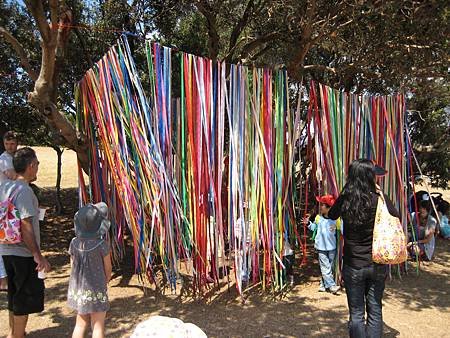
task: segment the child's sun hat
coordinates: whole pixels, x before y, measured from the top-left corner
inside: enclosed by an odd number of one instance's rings
[[[78,210],[74,217],[75,233],[78,238],[87,239],[99,239],[103,237],[108,231],[110,227],[111,223],[108,219],[108,207],[105,202],[100,202],[95,204],[87,204]]]

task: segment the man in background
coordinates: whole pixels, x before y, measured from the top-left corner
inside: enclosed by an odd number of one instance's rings
[[[17,150],[18,144],[18,137],[13,131],[9,131],[4,134],[3,139],[3,143],[5,150],[0,156],[0,187],[6,180],[14,180],[16,177],[16,173],[13,166],[13,156]],[[7,291],[7,276],[3,260],[1,255],[0,258],[0,291]]]
[[[5,150],[0,156],[0,184],[1,184],[8,179],[13,180],[15,179],[16,175],[13,165],[13,156],[17,150],[18,144],[18,138],[16,134],[12,131],[8,131],[3,137],[3,142]]]

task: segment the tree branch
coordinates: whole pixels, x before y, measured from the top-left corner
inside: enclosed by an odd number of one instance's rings
[[[317,65],[305,65],[303,68],[303,69],[308,70],[315,70],[326,71],[330,72],[334,74],[336,74],[336,70],[335,68],[323,65],[315,64]]]
[[[38,29],[44,42],[49,42],[51,39],[51,35],[50,28],[47,21],[44,11],[43,5],[43,1],[39,0],[26,0],[26,5],[29,11],[32,15],[37,23]]]
[[[252,52],[257,48],[266,43],[274,40],[281,35],[280,32],[271,32],[271,33],[264,35],[253,40],[246,44],[243,48],[240,57],[240,59],[244,59]]]
[[[57,29],[58,25],[59,18],[58,9],[58,0],[49,0],[50,14],[52,29]]]
[[[70,10],[66,9],[61,15],[59,19],[57,33],[57,40],[56,57],[52,84],[53,82],[53,90],[52,94],[53,96],[52,101],[56,103],[57,97],[57,90],[59,83],[59,75],[64,63],[65,56],[66,52],[66,48],[69,36],[71,23],[72,23],[72,14]]]
[[[4,28],[0,26],[0,34],[3,35],[4,39],[8,42],[15,51],[19,57],[21,66],[22,66],[32,80],[35,81],[37,80],[38,76],[37,72],[33,69],[30,63],[26,52],[23,47],[17,39],[8,31]]]
[[[241,38],[242,39],[238,39],[240,40],[236,42],[232,49],[228,51],[228,54],[222,59],[224,60],[228,63],[233,63],[234,61],[233,57],[234,53],[238,48],[245,40],[245,38]]]
[[[219,35],[217,31],[216,22],[216,10],[211,8],[211,7],[207,0],[199,0],[196,5],[201,14],[204,16],[207,22],[208,34],[209,40],[208,38],[209,52],[209,57],[214,61],[216,60],[218,55],[219,49]]]
[[[267,44],[255,54],[251,56],[251,60],[254,61],[256,60],[262,55],[269,50],[272,46],[273,45]]]
[[[308,1],[308,6],[306,12],[306,20],[302,27],[302,34],[300,43],[302,46],[297,54],[289,64],[289,69],[292,77],[296,77],[299,69],[303,68],[305,58],[311,47],[311,39],[313,32],[313,21],[316,16],[316,12],[317,4],[315,0],[310,0],[312,1]]]
[[[80,43],[82,49],[84,53],[90,68],[92,68],[94,65],[92,58],[86,47],[86,45],[82,36],[77,28],[74,28],[74,32],[78,39]]]
[[[437,153],[441,152],[446,151],[450,148],[450,128],[447,129],[447,130],[434,144],[430,145],[415,145],[414,147],[414,151],[420,153]]]
[[[230,58],[232,57],[232,53],[231,52],[236,44],[239,37],[243,30],[247,24],[250,16],[251,11],[252,11],[254,6],[254,2],[253,0],[249,0],[242,16],[239,20],[237,24],[234,28],[230,37],[229,50],[230,54]]]
[[[392,48],[396,47],[400,47],[408,49],[408,51],[411,49],[431,49],[432,47],[433,46],[425,45],[409,44],[397,43],[389,41],[386,44],[387,46]]]

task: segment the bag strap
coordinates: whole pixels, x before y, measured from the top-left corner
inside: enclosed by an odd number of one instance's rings
[[[384,195],[384,193],[379,189],[378,188],[376,192],[378,195],[378,203],[379,205],[380,200],[381,202],[387,209],[387,205]],[[378,206],[377,204],[377,209],[378,207]]]
[[[379,198],[381,198],[385,204],[385,199],[383,191],[381,189],[377,189],[376,192],[378,194]]]
[[[13,203],[14,201],[17,196],[21,191],[23,187],[20,185],[16,187],[12,192],[9,197],[9,198]]]

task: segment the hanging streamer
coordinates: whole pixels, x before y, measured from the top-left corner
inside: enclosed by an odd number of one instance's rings
[[[403,95],[381,96],[356,95],[336,90],[319,83],[319,95],[317,95],[315,82],[311,83],[308,129],[314,131],[314,142],[309,143],[309,156],[317,173],[325,173],[324,177],[317,174],[315,178],[323,188],[324,192],[337,196],[344,187],[348,167],[353,160],[360,158],[366,158],[372,160],[386,169],[389,173],[378,182],[382,189],[390,198],[401,213],[404,228],[406,231],[408,219],[407,208],[408,171],[412,172],[410,155],[404,131],[405,125],[405,104]],[[338,237],[338,245],[340,258],[342,258],[342,233]],[[340,279],[340,265],[343,260],[339,258],[336,279]],[[316,156],[311,155],[314,150]]]
[[[261,283],[264,289],[278,290],[284,287],[286,277],[282,254],[286,243],[300,242],[295,225],[293,161],[295,137],[294,119],[289,107],[287,74],[285,70],[251,69],[241,65],[229,65],[184,53],[173,54],[171,49],[146,41],[146,50],[149,82],[146,86],[141,83],[126,38],[122,37],[98,63],[89,71],[76,87],[77,118],[79,131],[86,136],[89,146],[89,185],[85,184],[80,170],[80,200],[84,203],[105,200],[111,207],[111,215],[115,224],[113,236],[115,257],[119,259],[123,253],[124,234],[128,233],[133,244],[135,271],[153,282],[160,270],[173,291],[180,273],[192,274],[195,291],[202,291],[225,277],[229,280],[228,269],[231,261],[237,289],[242,294],[246,286]],[[180,98],[173,97],[173,62],[179,63]]]

